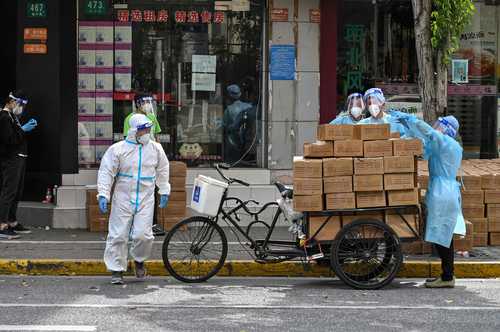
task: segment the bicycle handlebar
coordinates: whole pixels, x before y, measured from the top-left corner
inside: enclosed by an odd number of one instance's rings
[[[228,170],[230,169],[230,166],[226,164],[216,164],[215,167],[218,172],[224,180],[225,180],[230,184],[234,183],[238,183],[249,188],[250,184],[244,181],[237,179],[233,178],[229,178],[225,176],[221,169]]]

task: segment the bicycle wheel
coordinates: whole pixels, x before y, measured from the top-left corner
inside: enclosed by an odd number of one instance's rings
[[[348,225],[341,230],[332,244],[331,260],[332,258],[332,267],[335,273],[343,282],[352,287],[358,289],[379,289],[389,284],[396,276],[402,264],[402,254],[400,241],[398,237],[391,228],[384,223],[374,220],[358,220]]]
[[[226,237],[221,227],[206,217],[195,216],[184,220],[174,226],[172,230],[168,233],[163,243],[162,256],[165,267],[169,273],[179,281],[190,283],[202,282],[207,280],[217,274],[222,267],[227,256],[228,245]]]

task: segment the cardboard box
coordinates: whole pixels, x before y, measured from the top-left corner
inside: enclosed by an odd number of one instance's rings
[[[355,125],[332,125],[326,124],[324,125],[320,125],[317,132],[318,140],[326,141],[330,141],[349,140],[355,139]]]
[[[410,155],[413,156],[417,155],[418,156],[423,154],[423,146],[421,140],[417,139],[393,139],[393,152],[394,156],[406,156]]]
[[[391,227],[400,238],[413,238],[418,237],[419,233],[419,229],[418,216],[413,214],[404,214],[401,216],[397,214],[386,214],[386,221],[387,225]],[[414,234],[412,230],[416,231],[416,235]]]
[[[348,209],[352,209],[356,208],[355,194],[353,193],[334,193],[332,194],[328,194],[326,195],[326,199],[327,209],[330,210]]]
[[[186,177],[177,177],[172,176],[169,178],[169,182],[171,186],[171,191],[174,192],[185,192],[186,190]]]
[[[293,183],[294,194],[299,195],[319,195],[323,194],[323,180],[320,178],[294,178]]]
[[[467,191],[462,191],[461,195],[462,197],[462,207],[471,207],[484,205],[485,195],[483,190],[465,190]]]
[[[466,251],[470,252],[472,250],[474,241],[473,240],[473,236],[470,236],[468,237],[457,239],[454,240],[454,250],[457,251]]]
[[[424,175],[424,176],[419,175],[418,178],[418,184],[420,189],[427,189],[428,187],[429,181],[429,177],[428,175]]]
[[[488,219],[486,218],[470,218],[469,221],[473,224],[475,233],[487,233],[488,231]]]
[[[399,156],[395,157],[391,156],[389,157],[384,157],[384,173],[415,173],[415,156]]]
[[[363,157],[363,141],[359,140],[346,140],[342,141],[336,141],[334,145],[334,157]]]
[[[401,136],[399,132],[391,132],[391,138],[395,139],[399,139]]]
[[[484,215],[485,212],[484,205],[482,206],[462,207],[462,213],[465,219],[466,218],[467,219],[484,218],[485,214]]]
[[[477,233],[477,232],[473,234],[473,247],[486,247],[488,244],[488,233]]]
[[[187,175],[187,166],[184,162],[174,161],[170,161],[169,164],[170,171],[169,172],[170,176],[182,177],[186,177]]]
[[[354,158],[354,174],[359,175],[369,175],[380,174],[378,175],[384,174],[384,163],[383,158]]]
[[[304,157],[318,158],[329,157],[333,157],[333,142],[327,141],[329,142],[323,141],[317,141],[319,142],[311,143],[304,143]]]
[[[108,213],[104,214],[101,214],[98,205],[87,205],[86,211],[87,217],[87,227],[90,232],[108,232],[109,213],[111,209],[108,204]]]
[[[393,154],[393,145],[391,141],[389,140],[379,140],[375,141],[365,141],[364,144],[364,157],[377,157],[392,156]]]
[[[414,205],[418,205],[419,204],[419,200],[418,189],[414,189],[410,190],[404,190],[388,191],[388,205],[391,206]]]
[[[500,233],[500,218],[488,218],[488,227],[487,232],[496,232]]]
[[[187,195],[186,191],[174,191],[176,192],[171,192],[169,196],[169,201],[181,201],[186,202],[187,200]],[[158,195],[158,202],[159,200],[159,196],[161,195]]]
[[[472,175],[464,175],[460,180],[460,177],[457,177],[457,181],[463,181],[464,186],[464,190],[481,190],[482,188],[482,180],[480,176]]]
[[[323,160],[323,176],[326,177],[345,176],[354,174],[353,165],[353,158],[328,158]]]
[[[415,173],[400,173],[396,174],[384,174],[384,190],[404,190],[416,188],[415,181]]]
[[[87,189],[86,194],[86,205],[98,205],[98,201],[97,196],[98,193],[96,189]]]
[[[321,178],[323,175],[323,164],[321,159],[305,159],[302,157],[294,157],[293,164],[293,178]]]
[[[107,219],[102,218],[100,219],[91,221],[89,225],[88,223],[88,231],[91,232],[100,232],[98,233],[108,232],[108,229],[109,225],[107,221]]]
[[[169,201],[167,207],[162,209],[162,208],[157,207],[157,214],[158,218],[175,217],[182,217],[186,216],[187,210],[187,206],[185,201]]]
[[[407,242],[403,242],[401,243],[402,253],[405,255],[422,255],[430,253],[432,250],[432,246],[429,244],[425,242],[420,240],[416,240],[416,241]]]
[[[488,190],[484,191],[484,203],[489,204],[500,204],[500,190]],[[464,202],[464,199],[462,195],[462,199]]]
[[[315,237],[316,240],[321,241],[329,241],[334,240],[341,228],[341,221],[339,216],[332,216]],[[309,236],[312,237],[328,218],[323,216],[311,216],[309,219]]]
[[[360,192],[356,193],[356,203],[357,208],[383,207],[387,206],[386,205],[386,201],[385,192],[383,191],[377,191],[375,192]]]
[[[390,124],[366,124],[362,125],[355,125],[355,137],[364,141],[375,140],[386,140],[390,139],[391,135],[390,130]]]
[[[337,177],[323,178],[323,189],[325,194],[334,193],[348,193],[353,191],[353,180],[352,176],[339,176]]]
[[[383,175],[354,175],[353,184],[354,182],[354,192],[360,192],[383,191]]]
[[[489,244],[492,246],[500,246],[500,233],[489,233]]]
[[[488,174],[486,175],[482,175],[481,177],[482,189],[495,190],[497,190],[500,186],[500,175],[492,174]]]
[[[322,211],[323,209],[323,196],[321,195],[305,196],[297,196],[299,195],[293,197],[294,209],[296,211],[304,212],[311,211]]]
[[[487,212],[486,216],[489,218],[500,218],[500,204],[488,204],[487,207]]]
[[[185,217],[166,217],[158,220],[158,223],[162,225],[165,231],[169,231],[178,223],[185,219]],[[187,227],[185,226],[180,230],[187,230]]]
[[[343,215],[342,218],[342,223],[343,227],[355,221],[362,220],[369,220],[384,221],[384,215],[382,212],[376,213],[378,212],[357,212],[359,213],[355,213],[352,215]]]

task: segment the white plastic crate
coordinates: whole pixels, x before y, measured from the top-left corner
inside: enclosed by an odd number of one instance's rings
[[[208,177],[200,175],[194,181],[193,191],[191,199],[191,208],[198,213],[213,217],[217,215],[220,204],[224,193],[228,186],[227,183]]]

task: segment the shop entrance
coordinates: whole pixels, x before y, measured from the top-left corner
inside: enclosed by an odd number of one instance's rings
[[[261,110],[261,69],[262,23],[265,5],[242,1],[240,6],[228,7],[215,6],[216,1],[162,1],[131,0],[127,1],[114,1],[109,14],[112,19],[114,60],[112,125],[114,142],[123,137],[123,123],[127,115],[134,111],[133,94],[139,92],[153,94],[156,100],[156,115],[162,131],[156,138],[163,146],[170,160],[180,160],[192,167],[208,167],[217,162],[226,162],[242,167],[258,167],[257,156],[261,141],[259,121]],[[96,157],[94,165],[98,165],[104,147],[96,147]],[[95,58],[96,67],[100,66],[97,46]],[[96,89],[99,89],[99,69],[96,73]],[[98,37],[101,22],[97,22],[96,40]],[[94,18],[86,16],[85,20]],[[98,108],[96,103],[96,118]]]

